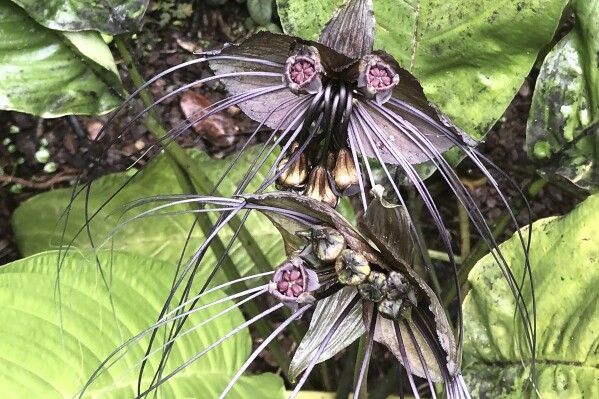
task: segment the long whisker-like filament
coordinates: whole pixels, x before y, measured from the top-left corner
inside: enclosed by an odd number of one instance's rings
[[[302,315],[312,307],[312,305],[307,305],[300,308],[283,322],[256,348],[252,354],[240,368],[233,378],[231,380],[223,392],[220,394],[219,399],[224,398],[244,372],[273,339],[278,335],[294,321],[299,319]]]
[[[360,296],[356,294],[356,295],[343,310],[339,315],[324,338],[303,374],[289,398],[290,399],[294,399],[302,388],[317,362],[320,357],[326,348],[329,342],[339,327],[342,322],[349,314],[352,310],[361,300]]]
[[[151,385],[143,391],[138,393],[135,399],[139,399],[144,397],[162,384],[167,381],[190,364],[200,358],[220,344],[231,337],[255,322],[261,319],[277,310],[282,308],[284,304],[280,303],[264,311],[240,325],[222,337],[214,343],[178,367],[166,376],[162,377],[155,381],[153,381]]]
[[[229,307],[182,334],[185,335],[199,328],[203,325],[235,309],[261,295],[266,291],[265,286],[252,288],[223,298],[215,300],[197,307],[192,308],[184,313],[176,314],[179,309],[175,309],[169,313],[149,328],[132,337],[122,344],[107,357],[92,374],[80,392],[78,397],[82,397],[85,392],[90,385],[113,365],[126,355],[133,344],[138,342],[153,331],[155,331],[162,327],[182,318],[228,301],[249,295],[249,297],[238,302]],[[242,278],[222,284],[209,290],[197,296],[194,300],[199,300],[207,295],[248,280],[264,277],[273,273],[262,273],[257,275]],[[163,347],[171,343],[170,341],[164,343],[162,347],[148,354],[142,359],[114,381],[115,385],[121,377],[128,374],[148,359],[153,354],[157,352]],[[180,308],[188,304],[184,303]]]
[[[533,327],[528,310],[522,296],[520,287],[507,264],[489,227],[485,221],[480,209],[476,206],[471,195],[461,182],[453,170],[430,142],[422,135],[417,134],[417,130],[406,121],[397,122],[398,117],[381,107],[377,108],[387,116],[390,121],[407,133],[411,131],[413,140],[421,149],[430,155],[431,160],[450,184],[449,186],[465,208],[469,210],[468,214],[474,225],[491,250],[492,254],[500,268],[514,296],[518,310],[523,321],[527,326],[525,331],[530,351],[534,355],[534,336]],[[519,227],[506,199],[501,195],[502,199],[516,226]],[[527,246],[520,234],[521,240],[525,254],[526,263],[528,264]],[[393,146],[388,142],[384,135],[379,134],[379,138],[389,147],[394,150]],[[497,192],[501,193],[494,179],[487,173],[490,181]],[[479,163],[481,170],[486,171],[483,165]]]
[[[357,378],[355,383],[354,396],[359,397],[369,364],[370,359],[372,352],[374,340],[374,336],[376,327],[378,313],[377,309],[374,305],[371,317],[370,324],[367,330],[368,337],[365,350],[362,359],[362,364]]]
[[[425,374],[430,390],[433,399],[436,399],[436,395],[431,375],[427,365],[426,360],[423,354],[419,344],[409,323],[404,319],[403,324],[404,328],[405,327],[413,346],[415,349],[423,370],[424,370]],[[445,365],[439,363],[439,369],[444,369]],[[432,350],[436,350],[433,347]]]
[[[402,336],[398,321],[393,321],[394,330],[395,332],[401,356],[403,360],[403,366],[405,367],[409,382],[411,386],[414,395],[416,399],[420,399],[419,393],[413,377],[410,365],[410,362],[407,356]]]

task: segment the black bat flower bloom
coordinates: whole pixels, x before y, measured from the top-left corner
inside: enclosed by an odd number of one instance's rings
[[[365,337],[365,350],[357,362],[359,371],[354,382],[355,393],[367,393],[366,380],[374,342],[384,345],[405,369],[414,397],[420,398],[422,389],[417,386],[414,376],[425,379],[428,395],[437,399],[438,389],[434,384],[441,383],[448,399],[464,399],[471,398],[460,371],[460,349],[445,311],[434,292],[412,267],[415,250],[405,212],[401,206],[388,203],[382,197],[382,186],[376,186],[374,200],[370,203],[358,230],[331,207],[311,198],[283,192],[243,196],[239,199],[228,200],[216,197],[196,197],[194,201],[203,205],[206,212],[225,212],[239,207],[258,211],[271,220],[283,237],[288,258],[271,272],[249,276],[224,284],[230,298],[239,301],[214,317],[226,317],[227,312],[250,301],[263,304],[271,303],[268,308],[207,346],[199,353],[167,374],[158,373],[149,385],[141,387],[138,397],[146,397],[179,372],[243,329],[255,322],[284,308],[289,308],[293,311],[273,332],[262,340],[218,397],[224,398],[265,348],[292,323],[302,317],[311,317],[310,326],[298,347],[289,366],[288,376],[292,380],[298,379],[290,398],[295,398],[304,385],[316,364],[332,357],[361,337]],[[165,326],[174,325],[193,313],[220,303],[223,299],[194,308],[193,303],[211,291],[200,294],[172,310],[155,325],[127,342],[105,360],[92,379],[97,377],[115,362],[126,348]],[[165,345],[149,352],[144,360],[176,345],[176,337],[170,336]],[[242,281],[257,282],[256,286],[236,291],[235,285]],[[207,321],[189,329],[210,328]]]
[[[426,249],[415,228],[415,215],[410,214],[396,175],[401,174],[411,183],[424,204],[453,267],[452,275],[460,298],[454,249],[437,205],[415,166],[427,162],[435,167],[451,192],[466,210],[474,228],[491,251],[510,286],[517,304],[517,319],[523,323],[526,339],[521,352],[535,362],[535,314],[526,307],[520,292],[524,284],[531,284],[530,275],[514,277],[485,219],[472,196],[442,154],[453,147],[487,178],[489,185],[497,191],[515,227],[519,226],[494,176],[506,176],[474,149],[476,143],[428,101],[419,82],[387,53],[373,49],[375,28],[372,0],[349,0],[334,14],[316,42],[262,31],[243,41],[160,74],[135,94],[170,72],[195,64],[207,63],[215,75],[191,82],[158,100],[155,104],[201,83],[220,80],[230,96],[206,108],[156,143],[165,146],[189,127],[235,104],[258,124],[251,137],[266,129],[270,135],[235,190],[236,199],[192,196],[172,200],[198,203],[197,213],[208,212],[207,205],[219,205],[222,213],[207,238],[180,272],[159,319],[172,311],[176,296],[180,300],[163,355],[164,362],[195,301],[190,301],[193,278],[215,235],[239,214],[257,210],[269,217],[282,232],[289,257],[257,292],[277,299],[280,303],[262,316],[287,305],[295,311],[254,353],[246,365],[283,329],[311,309],[315,309],[313,321],[292,362],[290,375],[297,376],[304,371],[295,391],[299,390],[316,362],[329,358],[366,332],[369,337],[357,388],[359,393],[374,340],[386,346],[407,370],[415,396],[419,395],[412,374],[426,379],[434,397],[434,382],[444,382],[448,398],[469,398],[460,373],[461,311],[457,306],[457,340],[436,292],[412,268],[415,255],[425,257]],[[359,233],[334,210],[341,196],[358,196],[364,215]],[[138,389],[141,398],[168,378],[160,368],[148,387]],[[253,194],[248,188],[265,166],[270,170]],[[229,242],[215,266],[211,276],[217,272],[234,241]],[[273,184],[286,194],[263,194]],[[394,206],[382,199],[381,185],[385,187]],[[235,227],[235,241],[245,220],[244,216]],[[520,235],[523,251],[528,252],[528,241]],[[239,153],[229,167],[238,167]],[[369,189],[377,187],[374,202]],[[141,119],[149,107],[132,120]]]
[[[333,356],[364,334],[368,337],[355,385],[355,392],[360,392],[367,370],[374,341],[385,345],[405,368],[415,397],[420,397],[412,374],[428,381],[431,397],[436,397],[433,382],[444,382],[447,398],[469,398],[468,391],[460,374],[460,362],[458,346],[449,321],[442,306],[434,292],[412,267],[415,250],[409,230],[408,220],[402,207],[388,203],[382,197],[382,186],[377,186],[374,191],[376,197],[370,204],[358,231],[338,213],[313,199],[280,193],[246,196],[247,207],[255,207],[276,225],[285,238],[287,251],[292,262],[318,275],[318,283],[295,297],[294,307],[315,306],[309,329],[291,361],[289,376],[292,380],[301,375],[292,396],[300,390],[316,363],[323,361]],[[286,284],[286,279],[278,272],[289,267],[287,261],[275,271],[271,285]],[[311,281],[307,275],[305,281]]]

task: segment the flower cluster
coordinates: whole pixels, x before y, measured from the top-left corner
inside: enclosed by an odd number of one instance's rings
[[[420,397],[412,374],[425,379],[429,383],[431,395],[435,395],[434,382],[444,383],[448,398],[470,398],[461,375],[458,346],[445,312],[435,293],[413,268],[414,247],[402,206],[389,204],[381,196],[382,188],[378,187],[359,231],[328,205],[308,197],[279,192],[260,195],[247,195],[240,203],[244,209],[255,209],[270,218],[286,239],[288,258],[277,268],[264,288],[273,297],[294,311],[287,321],[295,320],[310,308],[315,308],[310,328],[292,359],[289,375],[293,380],[303,372],[292,397],[300,390],[316,363],[326,360],[346,347],[364,333],[367,337],[367,350],[360,367],[361,373],[356,382],[356,392],[360,391],[374,341],[385,345],[406,369],[415,396]],[[225,395],[236,381],[232,381],[220,397]],[[265,344],[276,337],[276,332],[266,338]],[[214,200],[203,198],[202,203],[209,204]],[[378,219],[382,213],[385,217],[384,222]],[[255,357],[262,346],[253,353]],[[388,250],[379,251],[379,246]]]
[[[395,175],[402,174],[414,186],[434,224],[453,269],[458,303],[461,299],[453,247],[437,205],[415,166],[427,162],[435,168],[468,214],[472,224],[494,255],[513,291],[520,319],[524,323],[529,351],[534,360],[534,315],[528,312],[519,293],[522,283],[511,272],[486,221],[467,188],[441,154],[453,147],[481,171],[492,187],[501,192],[489,168],[495,167],[473,149],[476,143],[428,101],[418,81],[386,52],[373,50],[375,25],[372,0],[349,0],[335,13],[316,41],[263,32],[183,66],[206,62],[215,74],[191,83],[161,98],[158,103],[197,84],[220,80],[230,96],[205,109],[182,126],[168,133],[173,138],[190,126],[235,104],[258,125],[250,140],[266,127],[271,134],[240,182],[233,199],[189,196],[184,201],[196,203],[204,213],[209,205],[218,205],[221,214],[210,234],[178,276],[160,319],[167,313],[177,293],[181,293],[178,310],[187,305],[190,313],[195,305],[190,290],[196,272],[214,237],[238,212],[256,210],[271,219],[285,240],[288,258],[275,270],[266,284],[249,292],[273,297],[280,303],[260,317],[287,306],[294,311],[254,352],[220,397],[224,396],[261,351],[281,330],[313,309],[312,322],[291,363],[289,378],[293,379],[303,372],[292,397],[299,391],[316,363],[326,360],[363,335],[367,336],[366,350],[355,385],[356,393],[361,391],[374,341],[385,345],[406,370],[415,397],[420,397],[413,375],[426,379],[432,396],[437,395],[433,383],[443,382],[448,398],[469,398],[468,391],[460,374],[461,314],[458,305],[456,340],[450,320],[432,287],[413,268],[415,256],[425,257],[426,252]],[[364,212],[359,231],[334,209],[342,196],[356,196]],[[167,336],[172,346],[186,318],[184,310]],[[266,164],[269,169],[258,190],[250,194],[248,188]],[[160,369],[140,398],[165,381]],[[210,276],[215,274],[232,245],[231,241]],[[281,192],[266,195],[262,193],[274,184]],[[395,204],[388,203],[382,196],[385,189]],[[162,355],[165,363],[170,351],[168,344]],[[510,209],[505,197],[501,196],[506,209]],[[238,155],[230,166],[237,167]],[[523,251],[528,249],[522,238]]]

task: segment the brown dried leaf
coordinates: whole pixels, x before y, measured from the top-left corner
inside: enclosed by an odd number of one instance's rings
[[[198,121],[192,125],[193,129],[202,137],[211,143],[219,147],[230,147],[234,142],[236,132],[239,130],[234,121],[230,118],[222,111],[206,116],[210,111],[212,105],[212,101],[200,94],[192,90],[189,90],[182,95],[180,102],[180,106],[185,118],[191,123]]]

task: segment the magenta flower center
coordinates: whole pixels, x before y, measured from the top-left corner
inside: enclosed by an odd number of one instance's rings
[[[290,76],[292,81],[297,84],[300,85],[314,76],[315,72],[314,64],[306,60],[301,59],[297,59],[290,67]]]
[[[277,284],[277,290],[282,294],[289,297],[296,297],[304,291],[304,280],[301,271],[297,268],[287,271],[283,272],[282,278]]]
[[[384,88],[390,86],[392,82],[393,76],[392,72],[385,66],[380,64],[376,64],[376,65],[370,68],[368,75],[368,82],[372,87],[377,88]]]

